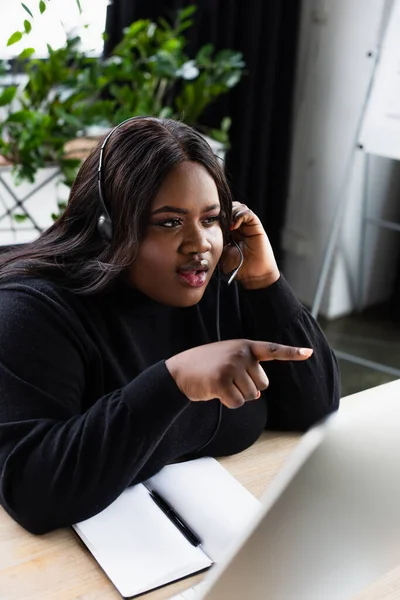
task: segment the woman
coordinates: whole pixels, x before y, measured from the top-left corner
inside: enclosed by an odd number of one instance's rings
[[[74,183],[66,211],[38,240],[4,256],[0,262],[0,501],[9,514],[30,532],[41,533],[86,519],[109,505],[127,486],[147,479],[168,463],[185,457],[216,456],[239,452],[254,442],[265,428],[305,430],[339,406],[338,368],[329,346],[314,320],[296,299],[279,272],[267,237],[257,216],[244,205],[233,202],[221,167],[205,140],[192,129],[175,121],[141,117],[121,123],[84,162]],[[243,266],[237,271],[240,256],[235,244],[226,245],[230,235],[243,249]],[[236,281],[229,285],[224,274],[236,269]]]

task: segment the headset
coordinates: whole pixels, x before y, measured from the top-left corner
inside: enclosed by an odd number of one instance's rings
[[[239,264],[231,273],[227,275],[228,279],[227,280],[227,285],[229,286],[235,278],[238,272],[242,266],[244,261],[244,257],[242,249],[238,243],[232,238],[231,237],[229,243],[234,245],[235,246],[239,253],[240,259]]]
[[[113,230],[111,218],[105,203],[103,191],[103,173],[104,175],[103,162],[104,151],[108,141],[115,131],[128,121],[143,119],[159,121],[157,118],[151,117],[135,116],[124,120],[111,130],[104,139],[100,148],[100,152],[97,176],[98,189],[100,206],[102,211],[97,223],[97,228],[100,235],[106,242],[111,242],[112,238]],[[244,258],[242,250],[239,244],[231,237],[229,243],[233,244],[238,250],[240,257],[239,265],[229,274],[227,276],[227,285],[230,285],[236,276],[243,264]]]
[[[136,116],[126,119],[120,123],[109,132],[103,141],[100,150],[97,178],[99,198],[102,212],[98,220],[97,227],[100,236],[106,241],[110,242],[112,238],[112,221],[106,206],[103,193],[103,158],[105,146],[112,135],[117,129],[127,122],[130,121],[142,119],[147,117]]]

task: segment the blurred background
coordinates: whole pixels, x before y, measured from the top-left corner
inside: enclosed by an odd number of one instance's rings
[[[302,302],[314,312],[338,355],[342,374],[342,396],[400,377],[400,201],[400,12],[398,0],[199,0],[195,3],[176,0],[28,0],[2,7],[0,57],[0,248],[32,240],[63,211],[76,169],[98,138],[123,119],[139,113],[179,118],[202,131],[223,161],[236,199],[249,205],[261,218],[275,250],[281,270]],[[389,133],[377,122],[379,89],[384,90],[385,78],[391,81],[390,116],[394,125]],[[393,132],[394,140],[388,151],[383,146]],[[371,143],[371,124],[376,140]]]

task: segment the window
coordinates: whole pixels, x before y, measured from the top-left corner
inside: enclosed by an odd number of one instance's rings
[[[101,56],[103,49],[103,40],[102,35],[105,29],[106,11],[109,0],[80,0],[82,15],[79,11],[76,0],[52,0],[47,2],[45,12],[41,15],[38,8],[39,0],[25,0],[25,4],[31,11],[35,18],[31,19],[20,3],[14,0],[8,3],[7,9],[2,11],[0,23],[0,39],[7,40],[12,33],[17,30],[22,31],[24,19],[29,19],[32,25],[32,29],[30,33],[22,37],[21,41],[8,47],[4,45],[0,46],[0,58],[11,58],[17,55],[26,47],[33,47],[36,51],[35,58],[48,56],[47,44],[56,49],[64,44],[67,32],[73,31],[82,37],[82,51]]]

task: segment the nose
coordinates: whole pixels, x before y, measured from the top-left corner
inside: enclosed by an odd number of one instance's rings
[[[188,230],[184,232],[184,236],[179,248],[179,252],[186,254],[204,254],[210,251],[212,247],[211,241],[208,236],[209,231],[200,226],[195,225]]]

